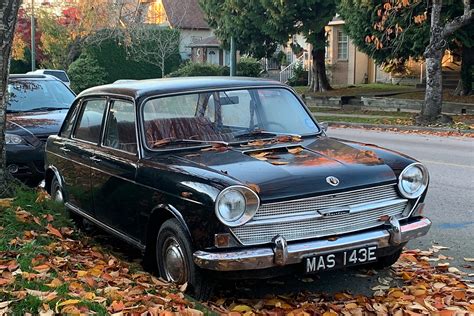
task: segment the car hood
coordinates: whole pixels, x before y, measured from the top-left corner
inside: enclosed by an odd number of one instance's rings
[[[12,133],[20,135],[32,134],[36,136],[56,134],[58,133],[67,113],[67,110],[58,110],[54,111],[31,112],[11,113],[7,113],[7,123],[6,127],[8,133]]]
[[[235,183],[235,181],[253,188],[258,192],[263,201],[275,201],[291,197],[301,197],[328,192],[334,192],[380,184],[395,183],[396,175],[390,166],[372,150],[359,149],[343,142],[323,136],[316,138],[308,139],[295,143],[274,143],[261,146],[251,146],[230,147],[225,150],[221,148],[208,149],[194,154],[187,153],[179,154],[179,160],[190,162],[189,171],[196,170],[195,166],[227,176]],[[339,181],[337,187],[328,183],[328,177],[336,177]],[[261,145],[261,141],[252,143]]]

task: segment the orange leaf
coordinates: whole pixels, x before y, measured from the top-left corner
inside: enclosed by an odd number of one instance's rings
[[[111,312],[118,312],[122,311],[125,307],[124,303],[121,301],[113,301],[109,308]]]
[[[34,270],[38,272],[39,273],[45,273],[49,271],[51,267],[50,266],[46,264],[41,264],[43,265],[39,265],[32,268]]]
[[[55,236],[61,239],[64,239],[62,235],[59,230],[55,228],[50,224],[48,224],[47,227],[46,227],[49,232],[50,233]]]
[[[260,193],[260,187],[256,184],[251,183],[247,183],[247,186],[255,192],[258,193]]]

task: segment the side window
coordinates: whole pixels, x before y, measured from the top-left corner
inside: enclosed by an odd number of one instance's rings
[[[74,137],[78,139],[94,143],[98,143],[100,138],[100,134],[102,122],[106,106],[106,99],[99,99],[97,100],[89,100],[83,103],[82,110],[75,130]]]
[[[111,104],[107,120],[104,141],[104,146],[113,148],[132,153],[137,153],[136,131],[135,126],[135,119],[136,117],[133,103],[125,101],[116,100]]]
[[[74,124],[76,120],[77,114],[79,111],[80,106],[80,102],[79,101],[75,103],[74,103],[71,108],[67,116],[60,132],[60,136],[65,138],[69,137],[72,131]]]
[[[222,116],[222,121],[223,125],[235,127],[250,128],[253,123],[252,121],[250,105],[251,103],[251,97],[248,90],[242,90],[240,91],[235,91],[223,92],[219,93],[219,98],[221,106]]]

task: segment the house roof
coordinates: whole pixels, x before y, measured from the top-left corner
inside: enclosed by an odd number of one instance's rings
[[[164,7],[171,27],[181,29],[210,29],[210,28],[205,19],[201,8],[199,4],[199,0],[163,0],[162,2]]]
[[[194,42],[189,45],[191,47],[220,47],[222,43],[221,42],[216,36],[211,36]]]

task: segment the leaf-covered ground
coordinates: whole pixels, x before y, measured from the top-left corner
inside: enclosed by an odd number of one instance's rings
[[[339,315],[433,315],[447,316],[474,315],[474,258],[463,258],[466,263],[461,269],[449,266],[450,258],[441,254],[445,247],[435,245],[427,251],[415,250],[406,250],[400,259],[392,268],[392,277],[382,276],[378,277],[378,285],[371,288],[373,295],[369,296],[359,295],[355,293],[343,292],[330,295],[323,293],[295,293],[258,299],[217,298],[209,303],[210,308],[218,312],[233,315],[288,315],[297,316],[322,315],[326,316]],[[360,273],[357,277],[364,278],[378,273],[370,270],[365,272],[367,275]],[[307,282],[315,282],[310,278]]]
[[[64,214],[62,207],[48,200],[48,196],[42,192],[36,193],[27,189],[19,189],[14,199],[0,199],[0,314],[23,315],[27,313],[43,315],[64,314],[167,315],[202,315],[200,309],[207,313],[234,315],[325,315],[474,315],[474,258],[464,258],[465,265],[458,268],[449,265],[450,258],[443,254],[444,247],[437,245],[426,251],[418,250],[406,250],[389,275],[362,270],[357,277],[378,276],[378,284],[370,289],[373,295],[362,296],[357,293],[342,292],[332,295],[322,292],[303,292],[249,299],[236,296],[232,289],[226,292],[218,291],[211,301],[203,303],[209,310],[187,298],[181,291],[146,272],[125,253],[116,253],[107,247],[108,242],[98,240],[76,231]],[[317,276],[304,282],[317,282]],[[280,282],[277,278],[271,282]]]
[[[165,314],[202,315],[200,311],[196,310],[194,304],[187,300],[181,291],[147,273],[142,271],[140,266],[124,261],[96,244],[91,238],[74,231],[61,206],[49,200],[47,194],[41,191],[37,193],[29,189],[19,188],[14,199],[0,199],[0,315],[8,314],[21,315],[27,313],[44,315],[63,314],[118,314],[153,315]]]

